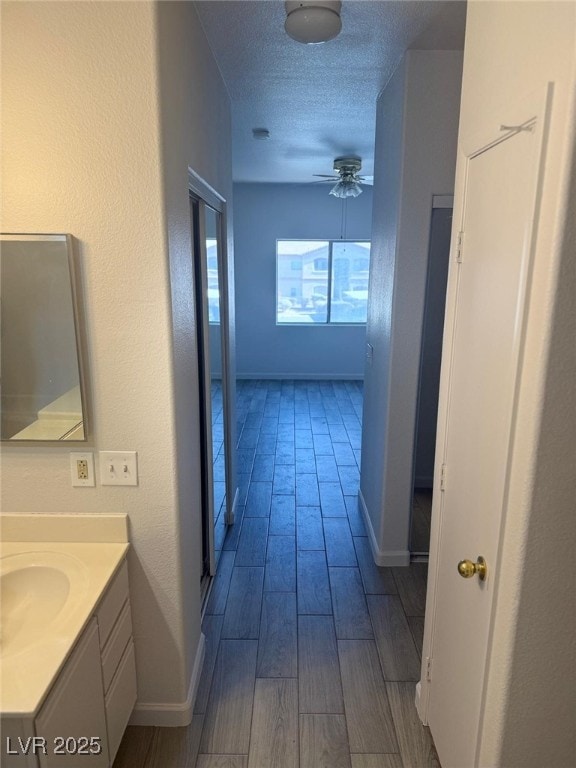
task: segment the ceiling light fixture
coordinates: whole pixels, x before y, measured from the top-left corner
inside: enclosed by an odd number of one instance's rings
[[[335,159],[333,169],[339,174],[339,179],[335,186],[330,190],[329,194],[339,198],[357,197],[363,192],[359,182],[364,179],[358,175],[362,166],[361,159],[357,157],[341,157]]]
[[[299,42],[307,44],[323,43],[336,37],[340,32],[342,27],[340,13],[342,3],[338,0],[286,0],[285,5],[287,15],[285,23],[285,31],[290,37]]]
[[[355,180],[344,180],[340,181],[330,190],[329,194],[339,198],[358,197],[362,192],[361,186]]]

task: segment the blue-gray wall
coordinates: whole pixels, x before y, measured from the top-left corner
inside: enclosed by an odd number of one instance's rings
[[[365,344],[365,326],[276,326],[276,239],[339,239],[343,233],[345,239],[367,240],[371,238],[372,209],[372,189],[365,186],[363,194],[346,202],[344,232],[343,232],[343,202],[329,195],[329,185],[265,184],[238,183],[234,187],[234,242],[235,264],[237,369],[238,377],[317,378],[362,378],[364,374]]]
[[[413,464],[422,331],[433,195],[453,195],[462,69],[462,51],[407,51],[407,53],[379,98],[377,105],[374,206],[367,340],[373,347],[373,362],[367,368],[364,382],[362,456],[371,458],[362,464],[360,486],[361,502],[369,523],[373,553],[380,566],[409,565],[409,543],[413,488]]]

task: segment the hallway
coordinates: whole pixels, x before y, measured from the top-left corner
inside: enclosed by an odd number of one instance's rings
[[[220,563],[204,615],[206,656],[192,723],[188,728],[128,728],[114,768],[409,768],[439,765],[428,731],[420,725],[413,705],[415,684],[419,680],[427,565],[414,563],[410,568],[377,568],[373,563],[369,542],[357,505],[360,455],[362,392],[359,382],[240,381],[237,388],[238,450],[241,508],[234,525],[219,541]]]

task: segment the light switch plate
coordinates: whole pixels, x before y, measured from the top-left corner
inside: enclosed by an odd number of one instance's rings
[[[74,487],[94,487],[95,483],[94,460],[93,453],[89,452],[82,453],[78,452],[72,452],[70,456],[71,485]]]
[[[138,486],[137,453],[132,451],[100,451],[100,481],[101,485]]]

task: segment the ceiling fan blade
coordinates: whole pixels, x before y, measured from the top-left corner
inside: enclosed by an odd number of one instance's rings
[[[313,174],[314,177],[324,178],[327,179],[338,180],[339,178],[338,176],[321,174]]]

